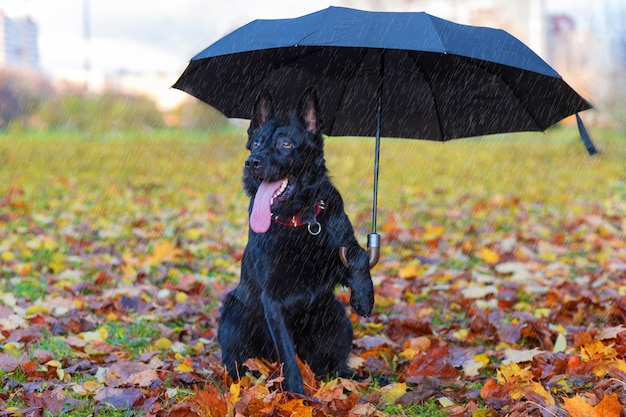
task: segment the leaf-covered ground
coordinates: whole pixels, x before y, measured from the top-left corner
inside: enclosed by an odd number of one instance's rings
[[[246,199],[240,187],[241,165],[245,156],[243,129],[214,132],[155,131],[150,133],[54,134],[0,134],[0,416],[210,416],[229,415],[318,416],[413,415],[436,416],[624,416],[626,401],[626,182],[624,132],[598,131],[595,138],[603,154],[588,158],[573,129],[556,129],[544,134],[500,136],[442,144],[401,140],[383,141],[379,222],[384,245],[382,262],[373,271],[376,288],[375,315],[363,320],[347,307],[356,332],[350,365],[361,373],[378,375],[360,382],[329,378],[318,382],[303,365],[308,394],[306,399],[282,392],[279,366],[258,361],[249,362],[259,372],[233,384],[224,375],[215,336],[220,297],[236,283],[247,232]],[[327,139],[327,162],[362,242],[369,229],[372,141],[364,138]],[[350,294],[340,289],[337,296],[347,303]]]

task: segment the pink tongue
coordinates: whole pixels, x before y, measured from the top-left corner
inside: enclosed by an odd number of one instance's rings
[[[253,231],[257,233],[265,233],[269,228],[271,224],[271,208],[270,206],[271,198],[282,185],[283,180],[272,182],[263,182],[259,187],[255,197],[251,215],[250,216],[250,225]]]

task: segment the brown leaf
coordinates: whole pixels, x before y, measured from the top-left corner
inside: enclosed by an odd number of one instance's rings
[[[305,391],[306,395],[312,396],[319,386],[315,377],[315,375],[308,364],[302,362],[298,356],[296,356],[297,363],[303,380],[303,384]]]
[[[480,391],[480,395],[485,401],[489,405],[497,409],[501,408],[506,404],[510,403],[512,399],[509,393],[513,387],[513,385],[509,383],[501,384],[503,385],[498,384],[494,378],[490,378],[483,386]]]
[[[136,385],[140,387],[149,387],[153,385],[157,381],[161,381],[156,370],[146,370],[144,371],[138,372],[131,375],[129,377],[127,380],[127,384],[132,385]]]
[[[0,370],[1,370],[8,373],[13,372],[19,365],[17,359],[13,358],[11,355],[7,354],[0,354]]]
[[[56,390],[46,390],[40,393],[25,393],[22,398],[29,407],[38,407],[49,412],[52,415],[56,415],[63,407],[67,400],[60,389]]]
[[[106,387],[105,388],[97,392],[94,398],[95,401],[101,403],[107,403],[117,408],[128,409],[143,399],[143,395],[140,389],[134,388],[123,388],[125,389]]]
[[[186,402],[182,402],[173,406],[167,417],[202,417],[198,412],[192,409],[192,404]]]
[[[420,383],[426,377],[433,377],[442,380],[453,380],[460,376],[460,371],[450,365],[446,359],[449,355],[448,350],[448,346],[436,346],[429,351],[416,354],[411,363],[405,372],[407,382]]]

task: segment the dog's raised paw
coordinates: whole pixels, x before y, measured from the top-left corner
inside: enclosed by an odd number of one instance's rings
[[[364,317],[368,317],[373,309],[374,301],[374,296],[373,291],[355,291],[353,290],[351,294],[350,300],[350,304],[360,316]]]

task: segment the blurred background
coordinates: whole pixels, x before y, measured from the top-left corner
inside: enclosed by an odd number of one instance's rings
[[[170,88],[191,57],[227,33],[256,18],[280,18],[295,17],[333,5],[371,10],[422,11],[460,23],[501,28],[518,37],[555,68],[572,87],[596,107],[583,115],[587,124],[606,127],[623,127],[626,119],[626,0],[517,0],[505,2],[493,0],[348,0],[295,2],[286,0],[251,1],[247,0],[181,0],[163,3],[146,0],[66,0],[59,2],[44,0],[0,0],[0,129],[36,128],[41,129],[100,127],[173,126],[201,127],[223,122],[220,115],[186,94]]]

